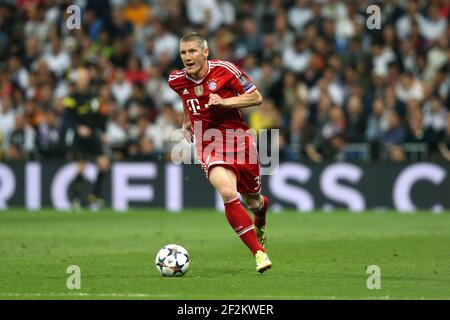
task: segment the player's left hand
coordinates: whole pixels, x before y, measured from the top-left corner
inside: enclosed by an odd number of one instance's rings
[[[208,105],[212,105],[224,107],[226,106],[225,99],[223,99],[217,94],[211,93],[209,96],[209,98]]]

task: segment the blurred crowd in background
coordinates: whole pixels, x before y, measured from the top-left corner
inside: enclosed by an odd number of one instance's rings
[[[70,159],[70,131],[65,128],[63,99],[72,91],[77,67],[88,66],[92,79],[92,89],[98,93],[102,111],[108,119],[102,141],[112,160],[133,159],[167,160],[172,147],[171,134],[183,122],[183,108],[181,100],[167,85],[169,72],[183,67],[179,55],[179,38],[189,31],[199,32],[208,39],[211,59],[229,60],[240,66],[256,84],[264,98],[263,105],[243,110],[250,127],[256,130],[263,128],[280,130],[279,144],[281,160],[312,161],[359,160],[374,161],[439,160],[450,161],[450,143],[449,2],[444,0],[421,1],[417,0],[347,0],[139,0],[71,1],[49,0],[0,1],[0,160],[35,159]],[[81,7],[81,29],[68,30],[66,8],[73,4]],[[367,7],[374,4],[381,8],[381,29],[369,29],[366,24],[368,18]]]

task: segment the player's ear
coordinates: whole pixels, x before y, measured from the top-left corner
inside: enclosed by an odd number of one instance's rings
[[[204,57],[206,61],[209,55],[209,48],[205,48],[204,53]]]

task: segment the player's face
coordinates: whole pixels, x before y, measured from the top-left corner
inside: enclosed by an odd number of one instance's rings
[[[180,53],[183,63],[186,68],[186,72],[193,78],[202,78],[206,73],[208,69],[207,61],[208,53],[208,48],[203,49],[197,41],[191,41],[187,42],[182,42],[180,45]]]

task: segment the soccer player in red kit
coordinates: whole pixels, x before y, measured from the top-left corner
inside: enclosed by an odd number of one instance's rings
[[[170,86],[183,100],[185,111],[185,118],[182,130],[189,139],[193,138],[197,155],[209,181],[220,194],[224,202],[226,218],[239,237],[251,251],[255,257],[257,271],[261,273],[273,267],[264,248],[266,240],[266,213],[269,203],[268,198],[261,194],[260,169],[257,151],[253,137],[248,134],[248,127],[239,109],[261,104],[262,96],[248,77],[236,66],[232,63],[220,60],[208,60],[209,51],[206,40],[198,33],[190,33],[180,38],[180,55],[185,68],[171,73],[168,82]],[[254,216],[254,222],[239,200],[238,191]]]

